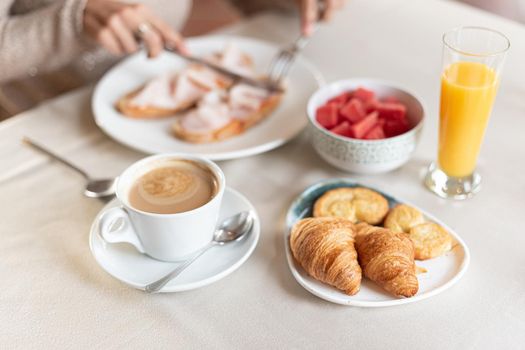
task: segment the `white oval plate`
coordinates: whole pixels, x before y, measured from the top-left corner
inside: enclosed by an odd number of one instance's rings
[[[340,291],[309,276],[293,257],[290,250],[289,241],[290,229],[297,220],[301,218],[311,216],[311,211],[313,204],[318,197],[328,190],[340,187],[368,187],[345,179],[333,179],[315,184],[306,189],[293,203],[288,212],[286,221],[287,227],[285,237],[285,247],[288,264],[293,275],[300,285],[313,294],[328,301],[339,304],[364,307],[381,307],[405,304],[422,300],[438,294],[451,287],[463,276],[470,262],[470,254],[467,246],[455,231],[432,215],[418,208],[429,221],[433,221],[444,227],[454,238],[453,249],[441,257],[423,261],[416,261],[416,265],[427,269],[426,273],[418,274],[419,290],[415,296],[410,298],[397,298],[388,293],[367,278],[363,278],[360,291],[355,296],[349,296]],[[400,201],[385,193],[372,188],[371,189],[382,194],[389,202],[390,207],[398,203],[404,203],[417,208],[418,207],[404,201]]]
[[[242,240],[222,246],[217,246],[212,248],[193,263],[176,278],[171,280],[160,292],[177,292],[191,290],[208,285],[225,277],[240,267],[249,257],[256,247],[260,234],[260,220],[252,204],[240,193],[230,188],[226,188],[220,212],[219,221],[242,211],[251,210],[255,219],[252,231]],[[118,199],[114,199],[101,210],[95,219],[91,227],[89,241],[91,251],[98,264],[108,273],[117,279],[135,288],[143,290],[146,285],[159,279],[174,269],[179,263],[173,263],[156,260],[138,252],[134,247],[126,243],[107,244],[99,235],[98,222],[103,212],[112,207],[119,205]]]
[[[115,102],[124,95],[140,86],[150,79],[159,75],[175,71],[185,66],[186,62],[174,54],[167,52],[162,53],[158,58],[149,61],[142,52],[130,56],[110,70],[97,84],[92,99],[92,108],[97,125],[107,134],[117,141],[129,147],[148,154],[179,152],[203,156],[213,160],[223,160],[237,158],[265,152],[280,146],[298,134],[307,124],[305,109],[308,99],[324,82],[320,73],[302,57],[298,57],[290,70],[287,80],[287,91],[278,108],[268,117],[242,134],[226,140],[210,144],[193,144],[179,140],[170,133],[170,126],[178,116],[154,120],[137,120],[125,117],[115,109]],[[265,73],[274,55],[280,48],[274,44],[254,39],[231,36],[207,36],[187,40],[187,44],[193,55],[201,56],[222,50],[229,41],[253,57],[257,72]]]

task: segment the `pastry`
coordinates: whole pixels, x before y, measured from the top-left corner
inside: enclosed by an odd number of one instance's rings
[[[417,209],[404,204],[400,204],[390,210],[384,221],[384,227],[393,231],[406,233],[413,243],[415,251],[415,259],[420,260],[430,259],[441,255],[450,250],[452,245],[452,239],[446,230],[437,224],[426,221],[422,213]]]
[[[362,275],[361,269],[358,263],[354,242],[355,229],[353,224],[348,220],[330,217],[308,218],[299,221],[292,227],[290,238],[290,245],[293,256],[309,275],[322,282],[333,286],[349,295],[354,295],[359,291]]]
[[[329,216],[345,218],[353,222],[365,222],[373,225],[378,224],[382,221],[389,209],[388,202],[383,196],[376,192],[366,188],[345,188],[347,187],[330,190],[323,194],[314,204],[314,217],[320,217]]]
[[[403,204],[399,204],[389,211],[389,212],[385,219],[384,227],[396,232],[401,232],[408,233],[412,227],[424,223],[425,219],[422,213],[417,209],[407,205]]]
[[[356,238],[359,235],[366,235],[372,232],[374,232],[377,227],[364,222],[361,222],[355,225],[356,234]]]
[[[438,224],[429,222],[417,225],[411,228],[408,236],[413,243],[415,251],[415,259],[422,260],[430,259],[436,257],[441,256],[452,248],[452,238],[446,230]]]
[[[356,238],[357,240],[357,236],[362,235],[360,236],[366,235],[375,231],[380,227],[373,226],[366,223],[360,223],[355,225],[356,231]],[[428,272],[427,271],[427,269],[416,265],[416,274],[420,274]]]
[[[395,296],[412,297],[418,292],[418,281],[416,275],[416,270],[414,260],[414,248],[412,243],[406,234],[392,231],[388,229],[377,227],[368,228],[362,227],[367,232],[356,235],[356,247],[359,259],[359,263],[363,271],[364,275]]]

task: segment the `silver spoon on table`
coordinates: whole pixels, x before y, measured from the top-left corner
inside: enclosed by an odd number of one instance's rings
[[[252,229],[254,221],[253,215],[248,211],[244,211],[224,220],[216,230],[214,233],[213,238],[207,245],[200,250],[192,257],[184,262],[164,277],[156,281],[145,286],[145,291],[149,293],[154,293],[160,290],[170,281],[177,276],[199,257],[212,247],[218,245],[224,245],[231,242],[238,241],[246,236]]]
[[[84,193],[87,197],[96,198],[107,197],[115,194],[115,178],[103,179],[94,179],[89,176],[86,172],[68,161],[28,138],[24,136],[23,142],[44,153],[48,155],[81,174],[87,181]]]

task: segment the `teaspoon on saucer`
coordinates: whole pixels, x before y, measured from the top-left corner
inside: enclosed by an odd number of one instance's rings
[[[212,240],[192,257],[178,266],[172,271],[162,278],[145,286],[144,290],[149,293],[154,293],[159,291],[170,281],[177,276],[199,257],[212,247],[218,245],[222,245],[236,241],[238,241],[246,236],[252,229],[254,221],[253,217],[249,211],[243,211],[224,220],[217,228],[214,233]]]
[[[115,178],[103,179],[94,179],[89,176],[86,172],[75,165],[28,138],[24,136],[23,142],[44,153],[59,161],[65,165],[76,171],[84,177],[87,181],[86,186],[84,191],[84,195],[88,197],[95,198],[107,197],[115,194]]]

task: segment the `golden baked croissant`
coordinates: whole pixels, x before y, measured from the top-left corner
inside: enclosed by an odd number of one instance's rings
[[[362,272],[357,259],[357,253],[354,246],[354,237],[355,233],[354,226],[350,221],[341,218],[324,217],[320,218],[308,218],[298,221],[291,230],[290,245],[294,257],[311,277],[333,286],[349,295],[355,295],[359,290],[362,277]]]
[[[321,217],[329,216],[334,217],[343,217],[355,223],[360,221],[372,224],[377,224],[381,222],[389,210],[388,202],[383,196],[376,192],[369,189],[356,187],[357,188],[337,188],[326,192],[314,203],[314,217]]]
[[[363,269],[364,275],[379,285],[392,294],[398,296],[410,297],[415,295],[418,290],[418,281],[416,275],[414,257],[414,249],[412,243],[406,234],[392,231],[384,228],[376,227],[362,225],[356,237],[356,246],[358,253],[360,266]]]

